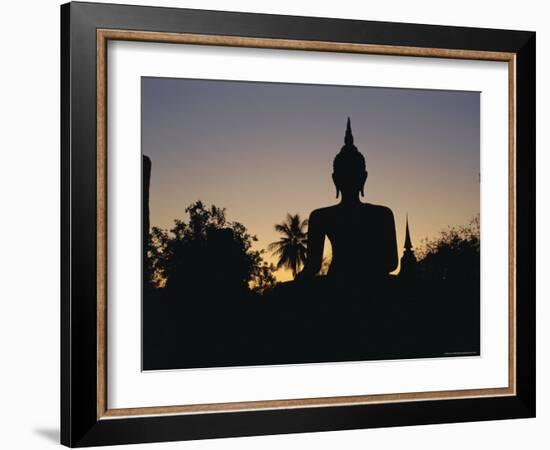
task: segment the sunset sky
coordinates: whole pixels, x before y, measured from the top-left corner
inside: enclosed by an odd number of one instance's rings
[[[259,239],[254,248],[262,249],[280,237],[272,227],[285,219],[287,213],[299,213],[305,220],[313,209],[338,203],[331,178],[333,158],[343,145],[346,121],[350,117],[356,146],[365,156],[368,175],[363,201],[388,206],[394,212],[400,258],[404,240],[406,214],[408,213],[413,246],[420,246],[422,239],[434,237],[449,225],[463,225],[480,212],[480,104],[478,92],[401,89],[157,78],[143,77],[142,82],[142,150],[152,161],[150,196],[151,225],[167,229],[172,227],[175,218],[186,219],[184,209],[196,200],[226,208],[227,219],[243,223]],[[290,279],[290,273],[280,270],[276,276],[281,280]],[[276,262],[267,252],[265,260]]]

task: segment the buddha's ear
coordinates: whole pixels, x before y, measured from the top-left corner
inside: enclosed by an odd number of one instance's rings
[[[339,196],[340,190],[338,187],[338,184],[336,180],[336,177],[334,173],[332,173],[332,179],[334,184],[336,188],[336,197],[338,200]]]
[[[363,181],[361,185],[361,189],[360,192],[362,197],[364,197],[364,188],[368,175],[368,173],[365,169],[363,176]]]

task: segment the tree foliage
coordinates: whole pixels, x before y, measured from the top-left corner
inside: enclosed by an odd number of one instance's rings
[[[281,240],[271,243],[268,247],[272,254],[278,257],[277,269],[286,268],[291,270],[293,277],[295,277],[300,268],[303,266],[306,260],[307,248],[307,232],[306,230],[308,223],[307,219],[302,221],[299,214],[292,215],[287,213],[286,221],[274,226],[275,230],[282,235]]]
[[[467,226],[451,227],[441,233],[437,238],[423,241],[423,245],[417,255],[419,260],[419,269],[424,277],[435,279],[452,280],[459,280],[479,278],[480,262],[480,220],[478,214]]]
[[[273,288],[274,288],[277,283],[274,273],[276,269],[274,265],[263,261],[259,266],[257,271],[255,272],[251,282],[249,285],[252,291],[259,294],[263,294]],[[259,253],[263,253],[263,249],[262,251]]]
[[[271,267],[264,262],[260,252],[251,248],[257,240],[256,236],[249,234],[245,226],[240,223],[227,220],[225,209],[212,205],[208,208],[200,200],[186,207],[187,221],[176,219],[173,228],[166,230],[154,227],[151,232],[148,253],[152,275],[152,283],[157,287],[165,287],[172,291],[189,293],[197,290],[230,294],[249,290],[249,285],[254,287],[255,292],[260,292],[275,282],[271,272]]]

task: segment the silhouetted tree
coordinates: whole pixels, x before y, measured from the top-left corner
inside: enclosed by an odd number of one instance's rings
[[[165,264],[168,257],[167,252],[168,243],[170,239],[168,232],[157,227],[153,227],[150,232],[149,237],[147,255],[150,277],[150,282],[154,288],[164,288],[166,283]]]
[[[452,227],[440,233],[438,237],[432,240],[423,241],[423,247],[420,251],[418,264],[422,275],[426,278],[448,280],[479,280],[480,266],[480,223],[478,215],[466,226]]]
[[[176,219],[172,229],[166,231],[153,226],[150,236],[149,256],[153,273],[153,281],[158,288],[164,286],[177,293],[203,292],[232,294],[249,290],[249,284],[259,283],[264,289],[269,283],[269,266],[266,267],[260,252],[252,249],[253,242],[257,241],[256,236],[250,235],[242,223],[227,221],[225,209],[214,206],[206,207],[200,200],[184,209],[188,216],[188,221]]]
[[[308,224],[307,219],[302,221],[299,214],[292,215],[287,213],[286,221],[275,225],[275,230],[283,235],[279,241],[269,244],[268,248],[274,255],[278,257],[277,269],[285,267],[291,270],[294,279],[298,271],[306,261],[307,243],[307,231],[305,231]]]
[[[273,273],[276,270],[274,265],[266,262],[264,262],[258,266],[257,270],[254,275],[251,283],[250,283],[252,291],[253,291],[259,294],[263,294],[273,288],[274,288],[277,283],[277,281]]]

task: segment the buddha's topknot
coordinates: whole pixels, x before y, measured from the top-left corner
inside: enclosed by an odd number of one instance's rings
[[[354,143],[349,116],[348,118],[345,139],[345,144],[341,149],[334,159],[333,164],[333,171],[336,173],[351,173],[362,172],[366,170],[366,165],[364,156],[360,153]]]

